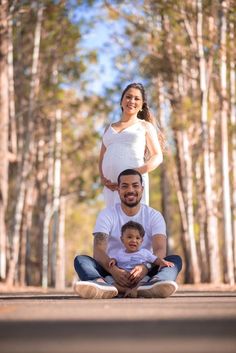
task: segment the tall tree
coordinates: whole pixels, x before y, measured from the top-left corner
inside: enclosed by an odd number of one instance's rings
[[[201,117],[202,131],[203,153],[204,174],[205,190],[205,195],[206,211],[208,249],[210,272],[210,281],[216,283],[220,281],[219,250],[217,236],[218,232],[217,223],[217,218],[214,213],[213,192],[214,194],[211,176],[211,171],[209,151],[209,137],[208,114],[208,100],[209,78],[209,72],[207,72],[207,66],[204,52],[203,35],[203,15],[202,0],[197,0],[197,38],[199,61],[200,84],[201,96]]]
[[[14,161],[15,162],[17,158],[17,131],[16,122],[15,99],[14,76],[14,66],[13,43],[13,16],[15,9],[15,3],[13,2],[10,7],[8,17],[8,28],[9,38],[8,61],[8,66],[9,88],[9,114],[10,120],[9,129],[10,141],[9,146],[11,154],[11,156],[10,161]]]
[[[53,285],[57,286],[56,280],[57,278],[56,273],[57,275],[57,266],[58,244],[58,236],[60,220],[60,207],[61,185],[61,156],[62,134],[61,119],[62,113],[60,109],[57,109],[56,112],[55,147],[54,173],[53,194],[53,216],[52,214],[53,219],[52,246],[52,264],[51,268],[52,272],[52,277],[51,275]],[[64,236],[60,234],[61,235],[60,240]],[[63,272],[62,268],[59,270]]]
[[[231,194],[230,188],[229,173],[229,166],[228,127],[228,114],[229,110],[228,108],[227,85],[227,74],[226,51],[227,24],[228,4],[226,0],[221,1],[221,17],[220,40],[220,79],[221,84],[220,97],[221,135],[222,157],[222,167],[223,189],[223,203],[224,225],[225,256],[226,268],[226,272],[225,274],[227,283],[233,284],[235,283],[234,276],[233,243],[232,223],[231,210],[231,202],[230,198]]]
[[[234,274],[236,279],[236,76],[235,53],[235,24],[233,21],[233,16],[234,12],[229,13],[229,46],[230,50],[229,54],[230,70],[230,116],[232,135],[232,161],[231,165],[232,175],[232,215],[233,233],[234,255]]]
[[[18,191],[15,212],[13,233],[12,240],[12,249],[11,256],[9,264],[9,270],[7,276],[7,283],[11,285],[15,282],[14,281],[19,254],[20,234],[20,230],[22,219],[24,203],[25,203],[25,196],[27,188],[27,183],[32,166],[31,155],[34,148],[34,130],[35,124],[34,115],[35,101],[39,86],[39,76],[38,72],[39,58],[39,52],[41,36],[41,28],[43,16],[43,7],[42,5],[38,7],[37,16],[37,20],[35,29],[34,40],[34,47],[32,60],[30,94],[29,100],[28,117],[28,124],[26,133],[25,138],[25,142],[23,152],[23,158],[21,170],[21,175],[19,179]]]
[[[6,225],[5,221],[8,197],[8,167],[9,163],[8,152],[8,137],[9,115],[9,95],[8,90],[9,86],[8,73],[8,63],[7,61],[9,44],[8,27],[8,7],[9,5],[7,0],[1,0],[0,5],[0,276],[3,280],[6,275],[6,245],[7,241],[6,234]]]

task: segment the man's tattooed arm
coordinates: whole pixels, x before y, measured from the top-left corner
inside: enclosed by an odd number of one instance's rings
[[[104,247],[103,246],[105,245],[106,247],[107,245],[108,234],[99,232],[95,232],[97,233],[94,233],[94,245],[101,247],[100,246]]]
[[[108,269],[109,260],[110,260],[106,253],[107,251],[108,234],[100,232],[97,232],[93,234],[94,236],[94,253],[93,255],[96,260],[105,268]]]

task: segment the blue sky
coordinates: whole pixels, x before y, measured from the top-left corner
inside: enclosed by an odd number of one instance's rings
[[[106,13],[106,9],[103,4],[103,1],[99,0],[94,2],[93,6],[88,7],[86,4],[78,7],[75,0],[69,0],[75,5],[71,11],[70,16],[72,23],[78,23],[82,32],[82,41],[79,42],[79,48],[82,48],[82,55],[87,53],[91,50],[95,50],[98,55],[98,62],[89,66],[83,77],[88,81],[86,94],[97,94],[107,96],[106,88],[117,89],[115,93],[110,93],[109,99],[111,103],[115,103],[114,107],[114,111],[110,119],[115,119],[120,112],[119,102],[121,93],[120,85],[123,88],[131,82],[141,82],[145,84],[144,78],[140,76],[138,65],[134,60],[125,62],[124,63],[125,70],[121,73],[116,66],[116,57],[120,55],[123,48],[130,48],[130,43],[128,39],[123,36],[125,25],[124,20],[113,21],[108,19]],[[124,11],[130,11],[130,7],[126,7]],[[84,26],[80,25],[84,20]],[[134,6],[132,11],[135,11]],[[91,24],[88,28],[88,23]]]
[[[115,81],[117,77],[117,72],[114,66],[114,58],[119,52],[119,47],[113,43],[111,47],[110,39],[113,34],[121,33],[123,30],[121,21],[118,23],[101,20],[105,17],[105,10],[101,1],[95,1],[95,4],[91,7],[83,6],[79,8],[71,13],[71,20],[74,22],[85,20],[89,20],[93,25],[90,29],[86,26],[82,27],[82,41],[80,41],[79,46],[82,47],[85,54],[91,50],[96,50],[98,55],[98,63],[95,65],[91,65],[86,73],[86,77],[90,81],[89,88],[93,93],[102,93],[105,87],[113,87]],[[102,19],[98,20],[97,16],[98,16]]]
[[[85,75],[86,78],[89,82],[89,91],[92,93],[103,94],[106,87],[114,89],[122,83],[122,87],[131,82],[135,81],[141,82],[143,81],[139,74],[135,61],[128,61],[123,64],[122,68],[124,68],[122,73],[117,66],[116,59],[121,53],[122,49],[131,47],[128,39],[124,39],[124,32],[125,24],[124,20],[120,19],[116,21],[109,20],[106,12],[107,10],[102,0],[94,1],[93,6],[88,6],[83,1],[81,6],[76,5],[76,0],[69,0],[74,6],[71,12],[71,21],[75,23],[87,22],[92,25],[89,27],[85,25],[81,27],[82,31],[82,41],[80,41],[79,46],[83,48],[85,55],[90,50],[96,50],[98,55],[98,63],[90,66]],[[135,6],[126,6],[121,10],[128,12],[135,12]]]

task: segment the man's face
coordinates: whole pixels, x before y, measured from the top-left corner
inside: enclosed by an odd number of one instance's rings
[[[137,206],[140,202],[142,197],[143,190],[143,186],[141,184],[139,175],[122,175],[120,179],[120,183],[118,186],[118,192],[122,203],[129,207],[133,207]]]

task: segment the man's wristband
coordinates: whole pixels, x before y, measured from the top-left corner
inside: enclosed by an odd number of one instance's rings
[[[152,269],[152,264],[148,262],[144,262],[146,263],[143,263],[146,267],[148,270],[148,271]]]

